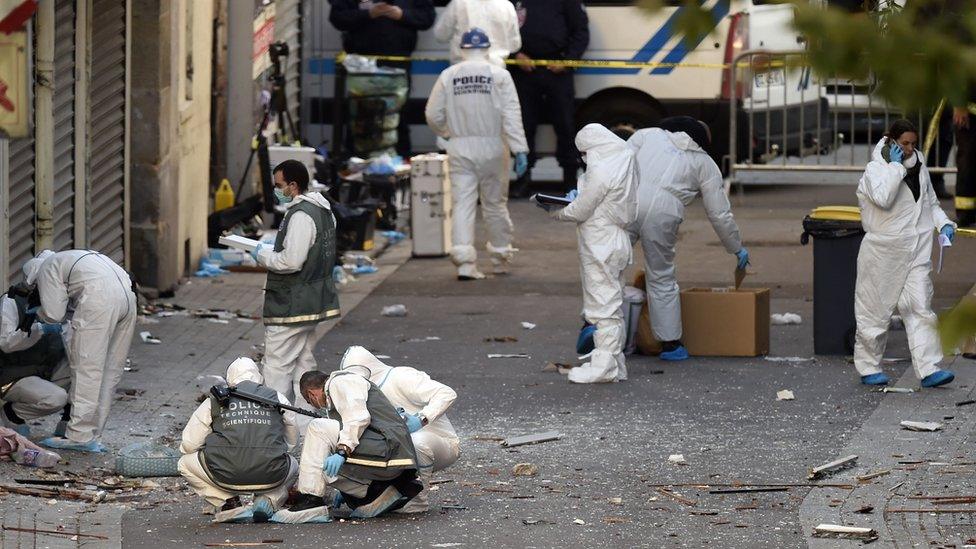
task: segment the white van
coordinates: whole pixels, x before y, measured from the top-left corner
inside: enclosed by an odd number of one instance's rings
[[[579,126],[596,121],[622,133],[653,125],[664,116],[689,115],[709,123],[713,134],[712,156],[719,162],[729,153],[729,95],[734,84],[745,99],[744,108],[759,117],[770,116],[770,123],[739,124],[739,150],[746,150],[749,140],[782,142],[784,105],[789,112],[804,108],[805,117],[788,115],[787,143],[821,140],[829,143],[826,100],[806,90],[810,76],[799,70],[776,68],[747,74],[748,82],[733,83],[730,71],[721,69],[743,51],[759,49],[803,51],[804,42],[791,27],[793,8],[766,0],[705,0],[704,5],[712,14],[715,25],[712,33],[695,38],[687,48],[674,26],[681,12],[680,1],[669,0],[668,7],[653,14],[638,8],[633,1],[605,0],[584,0],[590,23],[590,42],[585,58],[683,64],[687,66],[581,68],[575,74],[577,105],[575,116]],[[306,71],[302,78],[304,135],[314,145],[331,139],[331,106],[334,93],[335,56],[341,51],[341,35],[328,22],[328,2],[315,0],[306,16],[311,19],[303,50]],[[431,31],[422,32],[414,55],[411,97],[403,112],[412,125],[413,148],[419,152],[435,149],[435,137],[424,125],[423,106],[436,77],[447,65],[448,45],[436,42]],[[554,138],[549,126],[541,126],[537,142],[541,154],[554,151]],[[813,136],[820,116],[823,135]],[[794,122],[802,118],[805,122],[802,128]],[[446,0],[437,0],[437,6],[446,5]]]

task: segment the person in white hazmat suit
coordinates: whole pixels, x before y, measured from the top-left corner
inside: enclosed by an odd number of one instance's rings
[[[194,491],[204,499],[215,514],[215,522],[235,522],[252,519],[256,522],[267,522],[283,505],[298,475],[298,461],[287,453],[297,445],[299,437],[295,412],[286,410],[280,411],[234,397],[222,405],[212,396],[208,396],[196,409],[183,430],[180,450],[179,471]],[[228,386],[289,405],[288,399],[281,393],[263,385],[264,380],[255,362],[249,358],[239,357],[227,368],[226,377]],[[254,494],[254,500],[251,508],[243,506],[239,497],[243,494]]]
[[[937,318],[931,307],[933,285],[930,276],[934,232],[938,229],[941,244],[952,244],[956,226],[941,209],[922,155],[917,151],[918,133],[912,122],[897,119],[875,148],[857,190],[865,234],[858,253],[855,293],[855,317],[857,325],[854,362],[862,383],[869,385],[885,385],[891,380],[880,370],[891,317],[896,307],[901,313],[909,343],[914,370],[923,387],[935,387],[951,382],[955,374],[937,367],[943,358],[937,327]]]
[[[623,349],[626,337],[622,311],[624,282],[623,271],[631,263],[633,247],[626,229],[634,220],[636,213],[636,191],[638,172],[633,152],[624,141],[602,125],[590,123],[578,132],[575,142],[583,158],[585,171],[579,180],[578,194],[568,206],[552,212],[553,219],[577,223],[583,294],[583,315],[586,321],[595,326],[594,349],[589,356],[589,362],[569,372],[569,381],[577,383],[598,383],[627,380],[627,373]]]
[[[28,284],[36,284],[41,304],[36,313],[39,320],[46,323],[62,323],[67,317],[71,332],[67,353],[71,374],[69,397],[72,413],[64,435],[42,439],[41,444],[52,448],[92,452],[104,452],[105,448],[99,440],[108,418],[116,387],[121,379],[136,323],[136,298],[128,272],[100,252],[85,250],[73,250],[57,252],[46,250],[25,263],[23,270]]]
[[[0,297],[0,400],[3,404],[0,416],[3,425],[26,437],[31,436],[27,421],[47,416],[62,410],[62,418],[55,430],[55,435],[63,437],[70,416],[67,390],[70,385],[70,372],[65,351],[64,337],[71,337],[65,333],[61,324],[45,324],[35,321],[26,312],[29,308],[28,289],[24,283],[14,286]],[[31,323],[29,332],[20,327],[25,323]]]
[[[514,5],[507,0],[451,0],[436,22],[433,29],[434,35],[438,41],[451,44],[451,64],[463,62],[465,57],[461,39],[463,34],[475,27],[482,29],[490,41],[488,57],[492,62],[501,68],[505,67],[505,61],[511,54],[520,50],[522,46],[520,28]]]
[[[392,367],[385,364],[369,351],[361,346],[352,346],[346,352],[340,364],[340,370],[348,370],[361,374],[375,384],[393,405],[403,410],[418,458],[418,477],[424,486],[424,490],[397,512],[414,513],[427,511],[429,507],[428,494],[432,473],[443,470],[455,463],[460,457],[460,441],[446,413],[456,400],[457,394],[453,389],[432,379],[427,373],[411,367]]]
[[[720,169],[704,149],[710,143],[710,132],[705,124],[691,117],[674,117],[661,120],[661,128],[640,129],[629,138],[628,144],[635,152],[640,171],[640,181],[637,192],[638,210],[635,223],[629,229],[633,237],[640,239],[645,263],[646,285],[651,323],[655,337],[662,343],[661,358],[667,360],[685,360],[690,356],[681,342],[682,332],[680,289],[676,278],[674,261],[679,228],[684,218],[685,210],[700,194],[709,221],[727,252],[737,256],[737,267],[744,269],[749,261],[748,251],[743,247],[738,227],[733,217]]]
[[[267,386],[276,390],[298,406],[304,406],[298,388],[298,382],[304,372],[316,369],[316,361],[313,353],[316,327],[323,322],[340,316],[339,300],[332,277],[332,271],[336,261],[336,224],[328,199],[320,193],[309,191],[310,178],[307,167],[297,160],[285,160],[274,168],[275,198],[287,207],[274,246],[259,244],[252,254],[259,265],[268,268],[263,314],[265,329],[265,350],[263,373]]]
[[[509,150],[515,154],[515,171],[518,176],[526,172],[528,148],[523,129],[519,99],[509,72],[487,62],[488,39],[481,29],[470,29],[460,40],[466,61],[450,67],[441,73],[430,94],[425,111],[427,123],[437,135],[449,139],[447,144],[453,208],[451,257],[456,266],[459,280],[483,279],[484,275],[477,268],[477,255],[474,245],[476,209],[479,197],[488,234],[487,248],[490,253],[495,274],[505,274],[517,250],[512,245],[513,227],[507,207],[509,176]]]

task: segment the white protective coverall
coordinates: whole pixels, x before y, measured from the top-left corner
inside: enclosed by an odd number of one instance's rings
[[[352,346],[345,353],[339,368],[363,375],[376,385],[395,407],[402,408],[408,414],[425,416],[429,423],[411,435],[417,455],[420,479],[424,486],[424,490],[399,511],[406,513],[427,511],[428,507],[428,490],[432,473],[445,469],[456,462],[460,455],[460,441],[446,413],[456,400],[457,394],[453,389],[432,379],[427,373],[411,367],[391,367],[382,362],[366,349],[360,346]]]
[[[635,152],[640,174],[640,180],[637,192],[638,210],[635,223],[630,227],[630,232],[641,241],[646,270],[646,287],[654,336],[661,342],[680,340],[682,334],[680,292],[675,273],[674,259],[679,227],[683,220],[685,208],[701,194],[706,213],[715,232],[728,252],[734,254],[742,248],[740,233],[733,217],[720,170],[708,154],[685,132],[672,133],[659,128],[638,130],[627,142]]]
[[[46,323],[62,323],[73,309],[69,322],[72,334],[66,348],[71,374],[69,401],[72,407],[65,437],[73,442],[88,443],[100,437],[108,418],[116,387],[121,379],[136,323],[136,300],[131,281],[125,270],[103,254],[87,250],[71,250],[54,253],[46,250],[23,265],[27,284],[36,283],[41,302],[37,318]]]
[[[180,472],[194,491],[211,505],[218,509],[228,500],[237,495],[248,493],[229,491],[216,485],[207,474],[200,462],[199,451],[204,448],[206,438],[212,431],[211,398],[206,398],[193,413],[183,431],[180,449],[182,454],[178,466]],[[242,357],[237,359],[228,367],[226,378],[228,385],[232,387],[244,381],[249,381],[259,384],[264,384],[264,380],[256,364],[250,358]],[[255,497],[264,495],[270,499],[275,510],[281,509],[298,474],[298,462],[289,456],[291,464],[288,476],[284,482],[274,489],[264,492],[254,493]],[[284,436],[289,450],[293,449],[298,443],[299,436],[295,421],[297,414],[286,410],[282,415],[284,427]],[[290,401],[278,391],[278,401],[289,406]]]
[[[265,331],[265,354],[263,362],[263,373],[267,386],[283,394],[297,406],[312,409],[301,396],[298,386],[302,374],[318,368],[313,352],[316,341],[315,332],[317,324],[297,326],[266,326]],[[314,221],[306,213],[299,211],[291,216],[282,251],[276,253],[272,246],[262,246],[257,258],[258,264],[276,273],[289,274],[301,271],[317,235]],[[327,199],[319,192],[307,192],[295,198],[285,206],[289,209],[304,200],[331,212],[331,207]]]
[[[917,202],[904,180],[907,172],[903,163],[887,163],[881,155],[887,139],[882,139],[875,148],[857,189],[865,235],[858,254],[855,296],[855,315],[857,326],[854,360],[856,369],[861,376],[879,373],[891,317],[897,306],[904,322],[916,375],[920,379],[934,373],[943,357],[937,328],[937,318],[931,307],[933,287],[930,277],[934,232],[947,225],[955,226],[940,207],[923,160],[920,175],[920,195]],[[918,151],[905,162],[910,168],[920,159]]]
[[[461,274],[476,270],[477,254],[474,247],[476,207],[480,196],[482,211],[488,234],[487,248],[496,266],[500,267],[510,261],[516,250],[511,246],[513,227],[507,207],[509,176],[509,150],[515,154],[528,152],[522,121],[520,105],[513,81],[508,71],[487,62],[484,50],[464,50],[468,60],[450,67],[441,73],[431,92],[426,107],[426,122],[438,136],[448,138],[449,170],[451,180],[453,210],[451,255]]]
[[[37,376],[25,377],[4,387],[0,387],[0,399],[4,403],[11,403],[14,412],[22,419],[29,420],[47,416],[63,409],[68,402],[67,390],[70,385],[70,370],[65,359],[53,373],[50,380]],[[29,349],[39,342],[43,335],[41,322],[34,322],[29,336],[27,332],[17,329],[19,318],[16,302],[4,294],[0,299],[0,352],[13,353]],[[70,339],[69,334],[62,334],[66,341]]]
[[[600,124],[588,124],[576,136],[576,146],[585,157],[586,170],[579,182],[579,195],[571,204],[553,213],[555,219],[577,223],[583,294],[583,315],[587,321],[596,326],[594,351],[590,354],[590,362],[569,371],[569,380],[578,383],[599,383],[627,379],[627,374],[623,348],[626,336],[621,308],[623,301],[623,271],[632,261],[632,245],[626,229],[634,220],[636,213],[636,188],[639,175],[633,152],[624,141]]]
[[[518,51],[522,48],[520,29],[514,5],[507,0],[451,0],[433,27],[435,37],[439,42],[450,42],[452,64],[463,61],[463,51],[460,47],[462,34],[474,27],[479,28],[487,33],[490,43],[489,56],[492,63],[504,69],[504,61],[513,53]]]

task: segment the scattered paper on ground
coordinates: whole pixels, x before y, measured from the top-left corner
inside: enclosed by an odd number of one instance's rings
[[[768,356],[763,359],[772,362],[789,362],[793,363],[814,361],[814,357],[807,358],[794,356],[792,357],[770,357]]]
[[[524,329],[529,330],[533,330],[537,325],[533,323],[527,322],[521,322],[521,325]]]
[[[777,392],[777,401],[789,401],[795,399],[794,393],[790,390],[782,390]]]
[[[486,356],[490,359],[525,359],[532,358],[528,355],[523,353],[518,353],[514,354],[489,354]]]
[[[683,454],[673,454],[669,456],[668,461],[673,464],[680,465],[687,465],[688,463]]]
[[[903,421],[899,423],[901,427],[907,430],[916,431],[932,432],[941,430],[943,426],[941,423],[933,422]]]

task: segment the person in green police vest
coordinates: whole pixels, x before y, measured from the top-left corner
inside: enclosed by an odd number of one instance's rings
[[[315,327],[321,322],[339,317],[340,313],[338,297],[332,277],[332,271],[336,262],[336,226],[329,202],[320,192],[309,192],[309,174],[305,165],[296,160],[285,160],[274,168],[275,198],[287,207],[274,246],[259,244],[252,254],[258,264],[268,269],[263,315],[266,330],[263,374],[267,386],[281,393],[300,406],[298,383],[303,373],[317,369],[313,352]]]

